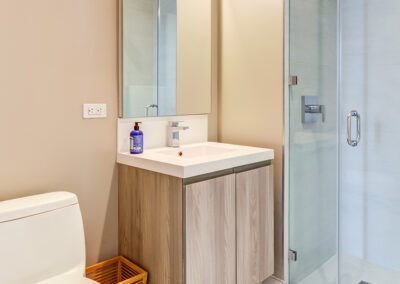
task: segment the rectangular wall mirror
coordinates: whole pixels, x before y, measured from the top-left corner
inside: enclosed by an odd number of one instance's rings
[[[120,57],[119,116],[124,118],[197,114],[211,113],[211,0],[120,0],[120,37],[119,41]]]

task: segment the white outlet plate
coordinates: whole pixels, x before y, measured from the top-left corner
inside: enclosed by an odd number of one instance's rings
[[[107,115],[106,104],[84,104],[83,107],[83,118],[103,118],[107,117]]]

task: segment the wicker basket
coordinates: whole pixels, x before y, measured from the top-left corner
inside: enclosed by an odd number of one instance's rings
[[[95,281],[102,284],[117,284],[115,283],[130,284],[134,283],[137,284],[147,284],[147,272],[131,262],[122,256],[119,256],[114,258],[94,265],[86,268],[86,277]]]

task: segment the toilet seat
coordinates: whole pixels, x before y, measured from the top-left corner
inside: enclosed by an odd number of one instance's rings
[[[84,277],[83,276],[74,274],[74,275],[68,274],[70,275],[62,275],[50,278],[36,283],[37,284],[93,284],[97,283],[98,284],[99,283],[95,281]]]

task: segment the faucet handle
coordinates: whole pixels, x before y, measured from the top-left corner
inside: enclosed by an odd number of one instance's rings
[[[174,127],[179,127],[179,123],[184,122],[182,121],[169,121],[169,126]]]
[[[189,129],[189,127],[187,126],[180,126],[179,123],[184,121],[169,121],[168,134],[168,146],[171,147],[179,147],[180,145],[180,131]]]

